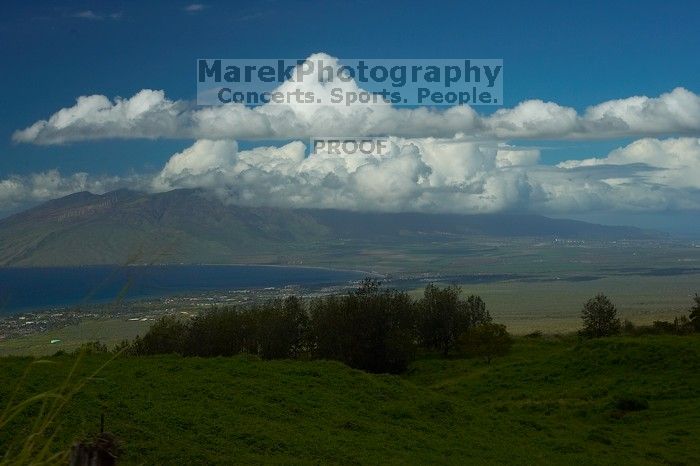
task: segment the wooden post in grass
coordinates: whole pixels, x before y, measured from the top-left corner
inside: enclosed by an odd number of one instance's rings
[[[93,439],[75,443],[72,447],[69,466],[115,466],[117,457],[118,445],[117,439],[113,434],[104,431],[105,418],[103,412],[100,417],[100,433],[96,435]]]

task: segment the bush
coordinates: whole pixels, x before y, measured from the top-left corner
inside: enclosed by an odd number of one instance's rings
[[[647,400],[635,397],[622,397],[615,400],[614,407],[619,410],[627,412],[645,410],[649,408],[649,405]]]
[[[693,326],[686,316],[681,316],[679,317],[675,317],[673,321],[655,321],[650,325],[641,325],[637,326],[627,320],[624,323],[622,327],[622,332],[627,335],[635,336],[650,335],[660,335],[664,334],[677,335],[687,335],[693,332]]]
[[[700,332],[700,296],[697,294],[695,294],[694,299],[694,304],[690,310],[689,318],[693,328],[696,332]]]
[[[506,355],[510,351],[513,341],[504,325],[489,323],[484,323],[473,328],[462,334],[459,340],[460,348],[467,354],[474,357],[483,357],[489,364],[493,357]]]
[[[133,347],[131,343],[130,343],[128,339],[123,339],[123,340],[116,344],[113,349],[112,352],[116,354],[117,353],[121,353],[124,355],[129,355],[133,354]]]
[[[74,350],[73,354],[83,353],[88,354],[103,354],[108,352],[107,346],[99,341],[92,341],[81,344],[76,350]]]
[[[584,306],[581,317],[583,321],[584,327],[580,333],[585,336],[592,338],[604,337],[619,334],[621,330],[620,320],[617,316],[617,310],[613,303],[603,294],[598,294],[587,302]]]

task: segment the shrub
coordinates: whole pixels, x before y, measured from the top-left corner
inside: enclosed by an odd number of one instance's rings
[[[81,345],[75,350],[74,350],[73,354],[83,353],[88,354],[101,354],[109,352],[107,346],[99,341],[89,341],[91,342],[86,342]]]
[[[695,294],[694,299],[694,304],[690,310],[689,318],[693,328],[696,332],[700,332],[700,295]]]
[[[693,333],[694,329],[693,323],[685,316],[681,316],[679,317],[675,317],[673,322],[675,334],[682,335],[687,335]]]
[[[665,321],[653,321],[652,328],[656,331],[653,333],[662,334],[667,334],[682,335],[692,333],[692,325],[689,320],[684,316],[679,317],[675,317],[673,322]]]
[[[123,339],[123,340],[116,344],[111,352],[116,353],[121,353],[125,355],[133,354],[133,347],[131,343],[130,343],[128,339]]]
[[[635,397],[630,397],[628,396],[619,398],[614,401],[614,407],[619,410],[627,412],[645,410],[649,408],[649,405],[647,400]]]
[[[650,325],[635,325],[626,319],[622,327],[622,332],[627,335],[635,336],[668,334],[673,335],[686,335],[693,332],[693,326],[686,316],[682,316],[678,317],[675,317],[673,321],[655,321]]]
[[[617,316],[617,310],[613,303],[603,294],[598,294],[587,302],[584,306],[581,317],[583,321],[584,327],[580,334],[592,338],[604,337],[619,334],[621,329],[620,319]]]
[[[512,339],[504,325],[489,323],[483,323],[463,333],[459,340],[460,348],[467,354],[474,357],[483,357],[489,364],[493,357],[506,355],[510,351],[512,344]]]

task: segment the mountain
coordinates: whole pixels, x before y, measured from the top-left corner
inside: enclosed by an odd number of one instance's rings
[[[276,263],[280,256],[304,255],[308,251],[327,248],[331,241],[386,241],[399,242],[406,239],[432,241],[446,236],[547,237],[599,239],[637,239],[655,237],[656,233],[629,227],[612,227],[571,220],[553,219],[535,215],[500,214],[496,215],[471,215],[404,213],[369,213],[332,210],[286,209],[228,205],[202,190],[176,190],[164,193],[148,194],[126,190],[119,190],[100,195],[81,192],[57,199],[0,220],[0,266],[39,266],[142,263]]]

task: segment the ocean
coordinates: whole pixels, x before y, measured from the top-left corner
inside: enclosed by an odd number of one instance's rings
[[[0,314],[12,314],[17,312],[112,301],[120,296],[124,299],[146,298],[209,291],[280,287],[295,285],[306,287],[340,285],[362,278],[365,274],[361,272],[305,267],[234,265],[169,265],[165,266],[104,266],[25,268],[0,268]]]

